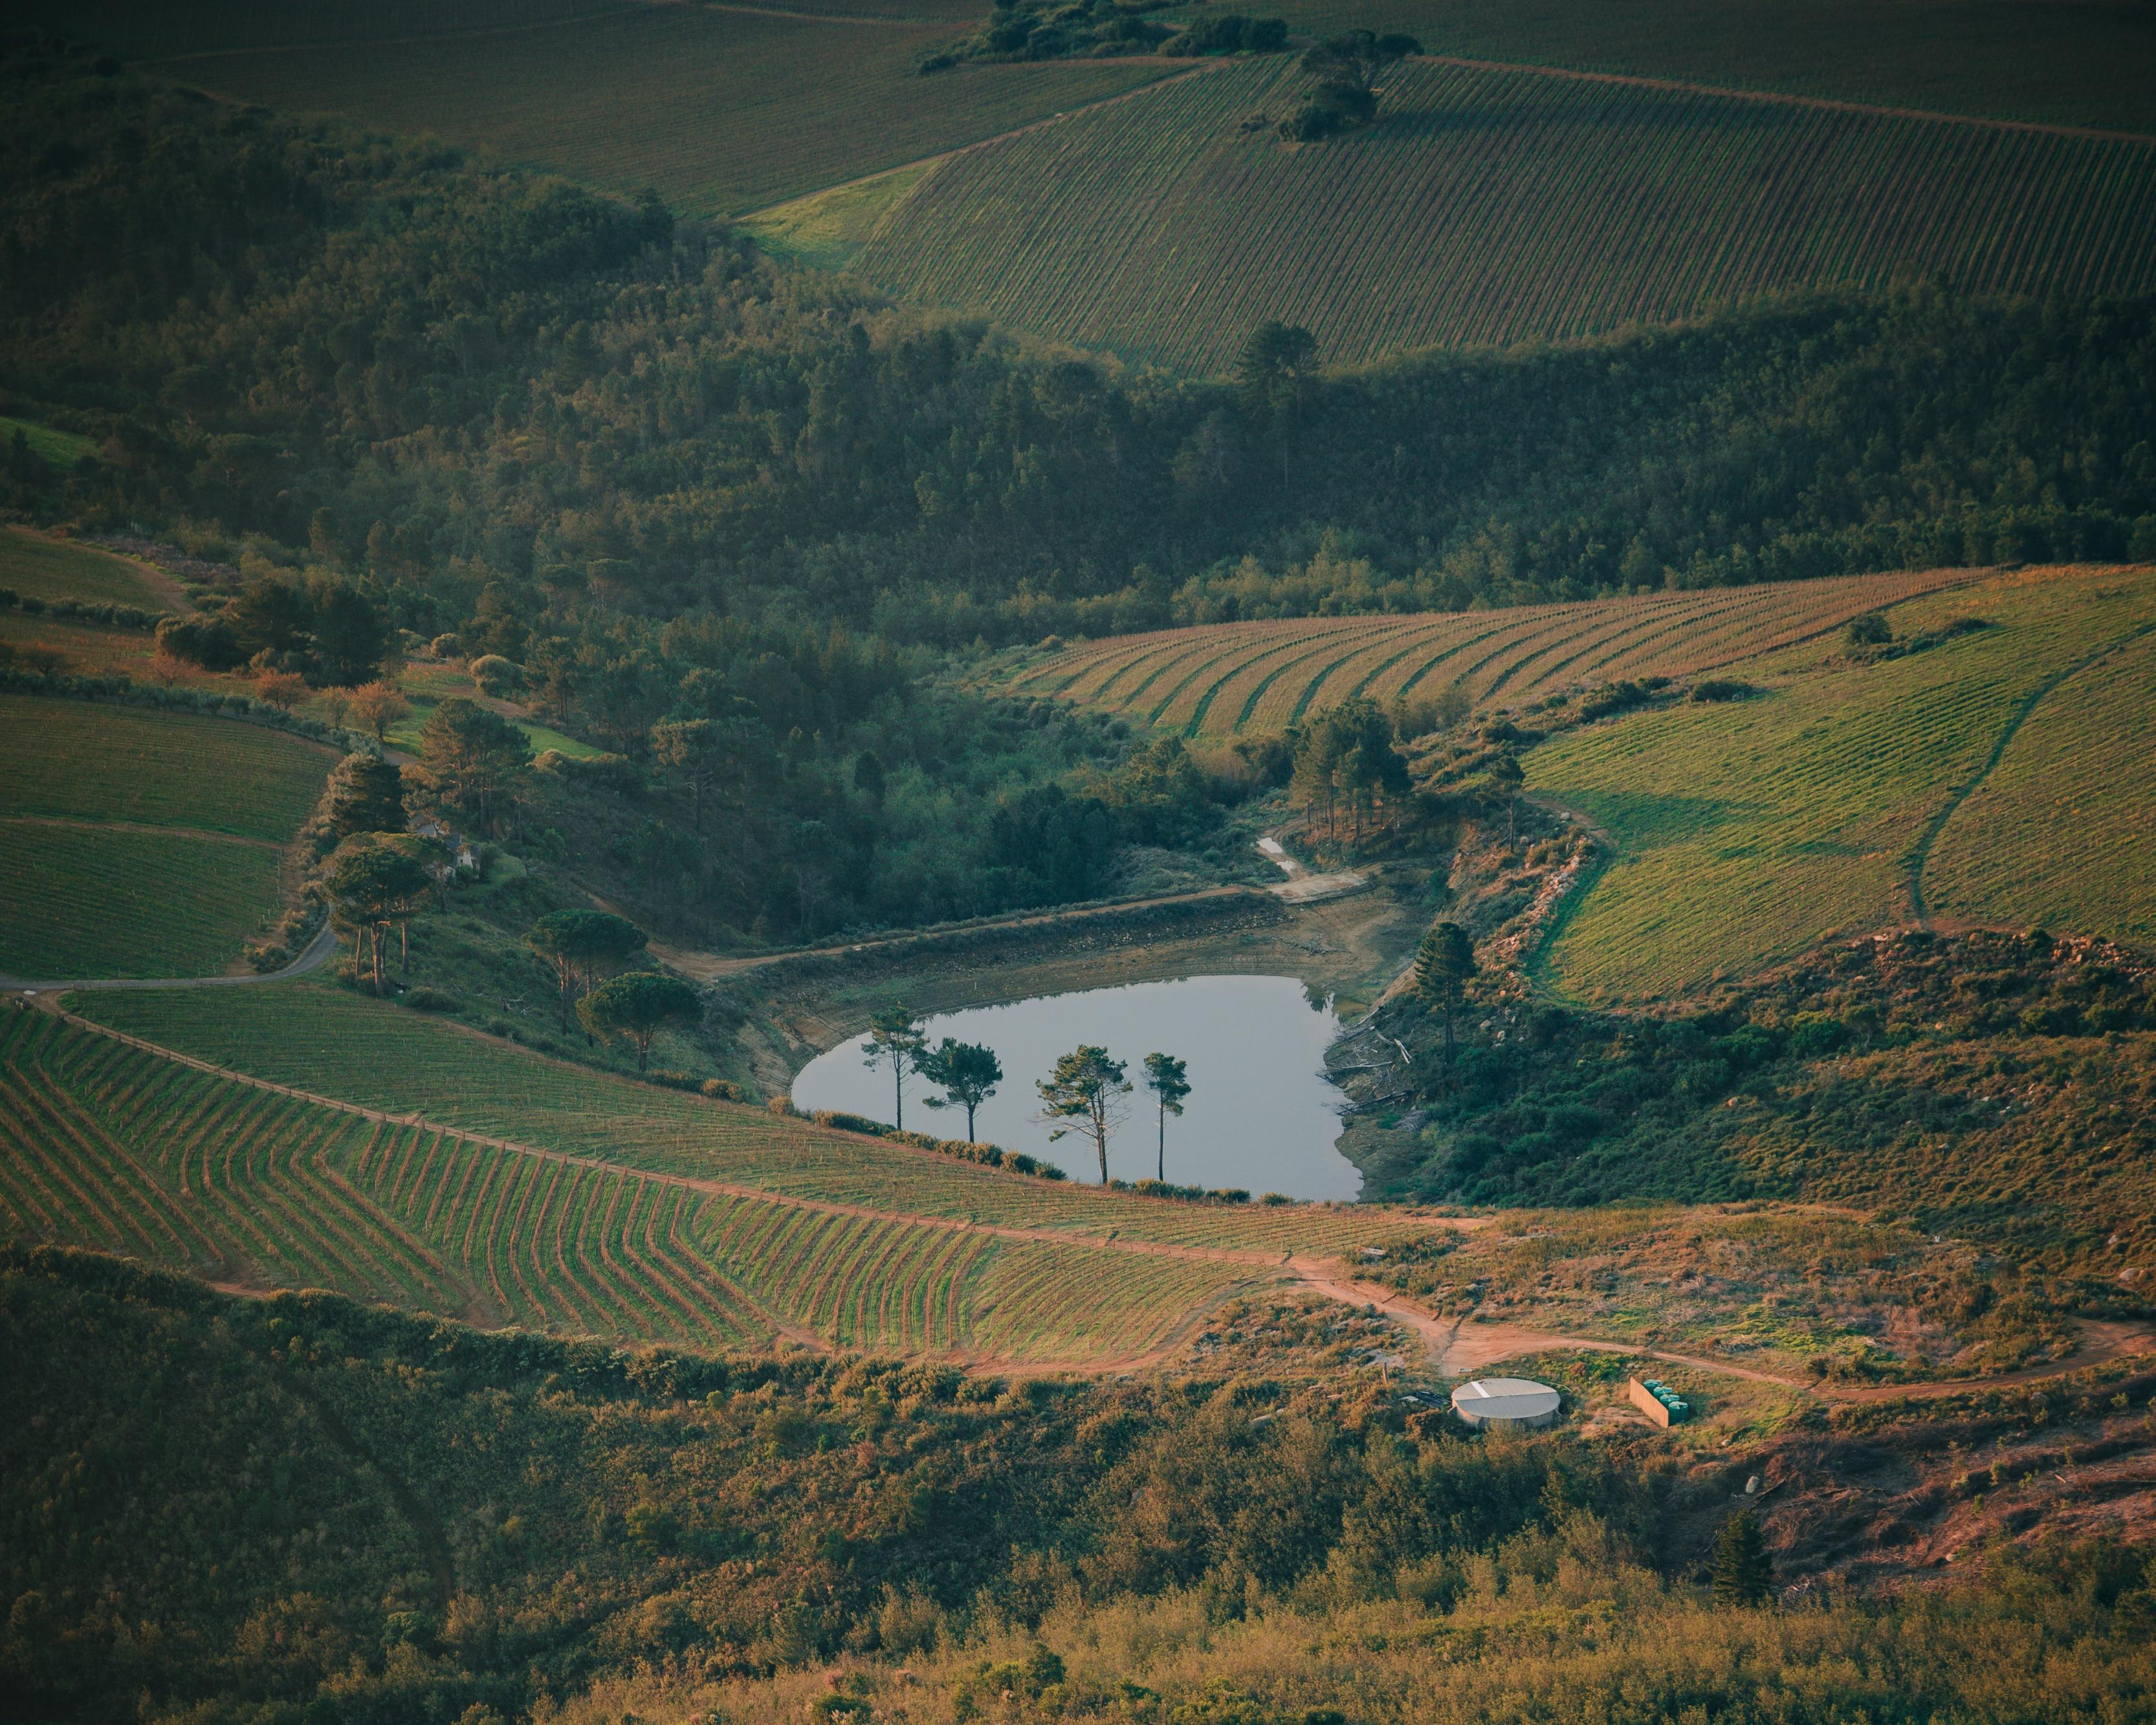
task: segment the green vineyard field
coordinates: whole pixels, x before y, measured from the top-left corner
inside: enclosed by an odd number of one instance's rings
[[[174,832],[147,833],[0,819],[0,900],[11,908],[0,926],[0,975],[63,981],[100,977],[180,977],[215,973],[237,955],[242,940],[256,932],[279,901],[280,856],[273,847]]]
[[[474,1322],[614,1341],[725,1348],[788,1337],[850,1348],[999,1361],[1086,1363],[1142,1354],[1213,1298],[1270,1275],[1270,1263],[1017,1237],[896,1213],[865,1214],[710,1190],[685,1179],[471,1140],[431,1124],[370,1118],[203,1071],[19,1009],[0,1019],[0,1225],[9,1238],[90,1246],[245,1287],[322,1288]]]
[[[846,1135],[744,1105],[721,1103],[558,1062],[395,1006],[309,980],[246,989],[82,993],[72,1004],[84,1016],[185,1054],[320,1095],[402,1115],[416,1112],[457,1129],[655,1172],[736,1183],[779,1196],[995,1225],[1122,1236],[1158,1244],[1270,1253],[1338,1250],[1379,1237],[1388,1219],[1374,1210],[1317,1206],[1217,1207],[1134,1199],[1081,1186],[1027,1179],[907,1147]]]
[[[2146,771],[2148,632],[2156,621],[2156,578],[2149,572],[2095,569],[2009,574],[1907,605],[1894,614],[1901,634],[1971,617],[1988,625],[1907,656],[1863,665],[1814,649],[1765,655],[1744,669],[1765,692],[1744,702],[1669,706],[1563,735],[1525,757],[1530,790],[1586,816],[1606,832],[1615,852],[1537,961],[1544,980],[1562,994],[1594,1000],[1658,998],[1770,964],[1829,936],[1906,925],[1922,903],[1933,914],[2024,926],[2041,912],[2062,930],[2144,938],[2156,912],[2145,842],[2156,814],[2156,778]]]
[[[933,78],[916,74],[918,58],[954,33],[951,23],[909,16],[816,18],[805,11],[643,4],[590,8],[591,15],[516,29],[444,31],[385,37],[360,50],[326,41],[192,53],[152,67],[218,95],[298,112],[335,115],[372,128],[434,136],[624,193],[654,187],[680,213],[733,215],[981,141],[1186,69],[1188,64],[1147,59],[970,65]]]
[[[2070,673],[2029,712],[1989,772],[1942,825],[1927,860],[1921,886],[1934,916],[1985,924],[2092,932],[2139,944],[2156,943],[2156,789],[2150,743],[2156,736],[2156,634],[2144,634]]]
[[[256,726],[195,715],[0,695],[0,900],[11,911],[0,924],[0,975],[49,980],[215,974],[239,957],[243,942],[259,932],[282,903],[281,852],[318,798],[331,759],[328,752]]]
[[[1625,678],[1702,675],[1758,654],[1834,632],[1852,617],[1969,579],[1967,572],[1933,571],[1468,613],[1354,619],[1312,619],[1204,626],[1088,643],[1029,665],[1005,685],[1012,695],[1059,697],[1194,737],[1279,732],[1306,715],[1360,696],[1383,702],[1425,701],[1456,685],[1477,705],[1514,705],[1557,690]]]
[[[2131,294],[2156,287],[2156,141],[2087,137],[1624,80],[1419,59],[1388,74],[1379,121],[1347,136],[1289,146],[1250,116],[1285,114],[1300,98],[1304,75],[1276,59],[1232,64],[951,157],[892,203],[852,267],[896,297],[978,311],[1034,334],[1202,375],[1226,373],[1253,327],[1274,317],[1309,328],[1327,364],[1358,364],[1411,349],[1572,338],[1673,321],[1776,291],[1933,277],[1972,292]]]
[[[195,715],[0,694],[0,814],[126,822],[218,833],[280,844],[288,842],[318,798],[333,758],[326,751],[259,726]]]

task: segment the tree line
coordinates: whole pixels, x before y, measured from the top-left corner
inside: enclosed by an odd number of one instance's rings
[[[1005,1076],[993,1049],[946,1037],[932,1046],[921,1021],[910,1009],[899,1005],[875,1015],[865,1044],[865,1065],[889,1071],[894,1085],[894,1123],[902,1130],[906,1078],[918,1075],[942,1091],[942,1096],[927,1099],[930,1108],[958,1107],[966,1112],[968,1140],[974,1139],[978,1108],[995,1095]],[[1108,1141],[1128,1118],[1128,1062],[1116,1060],[1102,1046],[1082,1045],[1059,1058],[1051,1073],[1034,1084],[1042,1106],[1035,1119],[1051,1127],[1050,1142],[1076,1133],[1091,1142],[1096,1153],[1101,1183],[1109,1183]],[[1157,1183],[1166,1184],[1166,1122],[1170,1116],[1180,1117],[1191,1091],[1186,1060],[1155,1050],[1143,1056],[1141,1077],[1155,1105],[1157,1130]]]

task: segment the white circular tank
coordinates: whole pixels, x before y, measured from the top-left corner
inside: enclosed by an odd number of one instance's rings
[[[1522,1430],[1547,1427],[1555,1422],[1561,1401],[1558,1390],[1532,1380],[1503,1378],[1475,1379],[1455,1389],[1451,1399],[1454,1409],[1466,1425],[1480,1429]]]

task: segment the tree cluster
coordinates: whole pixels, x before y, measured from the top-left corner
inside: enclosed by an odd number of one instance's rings
[[[1347,843],[1352,847],[1363,842],[1366,827],[1395,826],[1405,819],[1411,806],[1413,787],[1406,762],[1396,747],[1394,718],[1371,700],[1358,696],[1327,710],[1317,717],[1291,728],[1288,738],[1291,792],[1313,829],[1322,814],[1327,844],[1341,840],[1341,814],[1347,815]]]
[[[1402,59],[1424,51],[1416,38],[1403,33],[1378,33],[1360,28],[1320,42],[1305,52],[1300,65],[1312,79],[1312,91],[1278,126],[1282,136],[1296,142],[1312,141],[1365,125],[1375,118],[1378,109],[1378,78]]]

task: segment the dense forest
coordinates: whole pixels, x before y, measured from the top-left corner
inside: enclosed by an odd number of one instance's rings
[[[107,459],[51,490],[11,464],[14,501],[115,523],[140,521],[362,577],[398,625],[429,635],[488,616],[499,651],[605,630],[624,615],[838,619],[888,639],[959,645],[1227,617],[1490,603],[1893,566],[2156,552],[2156,307],[1958,301],[1918,284],[1885,297],[1762,304],[1699,326],[1567,347],[1418,357],[1365,373],[1326,373],[1323,354],[1260,338],[1238,385],[1199,385],[1024,347],[976,323],[890,308],[839,278],[778,266],[724,233],[460,156],[213,103],[12,38],[0,129],[0,408],[97,437]]]

